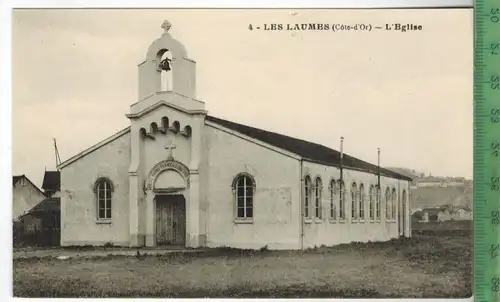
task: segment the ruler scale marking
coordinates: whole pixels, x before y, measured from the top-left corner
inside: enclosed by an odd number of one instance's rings
[[[500,280],[500,257],[494,256],[491,249],[499,244],[499,226],[495,224],[500,206],[500,147],[500,95],[500,0],[476,0],[474,12],[475,29],[474,34],[474,141],[474,229],[474,295],[476,301],[500,302],[499,292]]]

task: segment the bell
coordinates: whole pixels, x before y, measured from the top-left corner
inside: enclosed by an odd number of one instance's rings
[[[162,70],[168,71],[171,70],[170,65],[170,63],[168,62],[172,61],[168,58],[164,59],[164,60],[160,62],[159,67]]]

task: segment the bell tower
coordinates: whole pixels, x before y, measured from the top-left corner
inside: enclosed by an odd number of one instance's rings
[[[194,98],[196,93],[196,81],[195,62],[187,57],[187,53],[185,48],[180,42],[173,38],[169,32],[172,26],[170,22],[164,21],[162,25],[164,31],[160,38],[154,41],[149,48],[147,53],[146,60],[139,65],[139,102],[154,94],[167,91],[173,92],[189,98]]]
[[[155,197],[158,192],[153,182],[150,187],[151,177],[158,165],[172,166],[179,165],[184,167],[188,185],[177,193],[184,195],[186,202],[186,246],[195,247],[203,245],[205,231],[200,208],[201,198],[199,175],[203,160],[202,143],[206,114],[204,102],[196,100],[196,62],[188,58],[186,50],[182,43],[172,37],[170,31],[172,24],[165,20],[161,26],[164,32],[149,46],[145,61],[138,65],[138,101],[130,106],[130,113],[126,115],[130,120],[130,140],[129,193],[129,241],[131,246],[155,246]],[[165,144],[174,143],[178,147],[175,157],[164,152]],[[168,190],[178,189],[167,187]],[[170,186],[168,182],[163,186]]]

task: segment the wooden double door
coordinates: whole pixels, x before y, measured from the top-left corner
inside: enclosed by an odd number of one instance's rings
[[[158,195],[155,197],[156,205],[156,246],[175,245],[180,245],[184,246],[186,242],[186,203],[183,195]]]

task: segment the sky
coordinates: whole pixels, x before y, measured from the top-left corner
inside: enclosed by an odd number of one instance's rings
[[[128,126],[130,121],[125,117],[130,105],[138,101],[138,64],[144,60],[149,45],[162,34],[161,23],[167,19],[172,25],[170,33],[186,47],[189,58],[197,62],[197,99],[204,101],[210,115],[322,144],[339,150],[340,136],[344,137],[344,152],[373,163],[377,163],[377,148],[381,148],[381,165],[386,166],[406,167],[434,175],[472,177],[473,133],[472,115],[473,103],[473,13],[471,9],[405,10],[324,10],[302,9],[201,10],[92,9],[44,10],[15,10],[13,14],[12,51],[12,171],[14,175],[25,174],[37,185],[41,185],[44,170],[55,169],[53,138],[56,138],[61,160],[65,160]],[[422,25],[422,31],[267,31],[254,29],[272,23],[290,24],[301,23],[349,24],[361,23],[374,26],[397,23]]]

